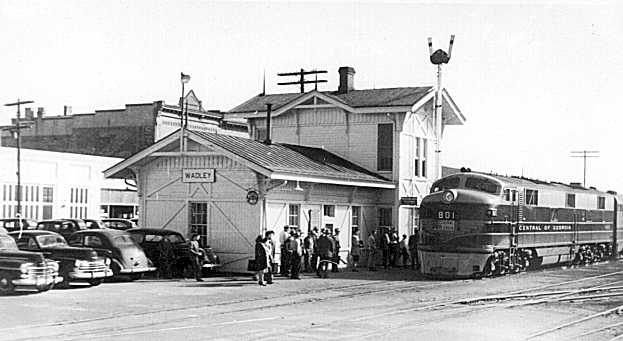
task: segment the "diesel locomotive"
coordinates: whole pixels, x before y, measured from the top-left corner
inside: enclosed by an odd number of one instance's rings
[[[461,169],[461,173],[454,174],[440,179],[432,185],[430,194],[423,199],[420,208],[420,232],[418,248],[422,273],[434,277],[448,277],[452,278],[481,277],[517,272],[542,265],[567,262],[584,263],[597,261],[619,255],[623,248],[622,241],[623,197],[612,191],[604,192],[575,183],[569,185],[555,182],[546,182],[527,178],[495,175]]]

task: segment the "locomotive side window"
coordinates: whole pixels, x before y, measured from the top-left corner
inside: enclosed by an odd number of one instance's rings
[[[525,204],[528,205],[538,205],[538,190],[534,190],[526,189],[525,192]]]
[[[494,181],[484,178],[468,177],[465,183],[465,187],[467,188],[485,192],[493,194],[499,194],[500,186]]]
[[[596,199],[598,199],[597,204],[597,208],[600,209],[605,209],[605,197],[601,196],[600,196]]]
[[[566,207],[575,207],[575,194],[567,194],[566,197]]]
[[[516,197],[517,192],[516,190],[508,189],[504,189],[504,200],[507,201],[511,201],[515,202],[517,200]]]
[[[434,183],[432,187],[431,188],[431,193],[442,191],[447,189],[451,189],[458,188],[459,186],[460,181],[460,177],[450,177],[448,178],[442,179]]]

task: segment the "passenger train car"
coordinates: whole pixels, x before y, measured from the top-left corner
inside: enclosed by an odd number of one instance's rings
[[[485,174],[462,169],[462,172],[442,178],[433,184],[430,194],[423,199],[420,209],[420,235],[418,249],[422,272],[433,277],[481,277],[520,271],[530,267],[565,262],[591,262],[619,254],[623,248],[623,229],[622,225],[623,197],[611,191],[604,192],[574,184],[568,185],[524,178]]]

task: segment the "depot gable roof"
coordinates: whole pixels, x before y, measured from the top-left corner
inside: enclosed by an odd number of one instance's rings
[[[232,159],[271,179],[288,180],[365,187],[388,188],[396,188],[392,182],[381,176],[321,148],[276,143],[270,144],[265,144],[258,141],[232,136],[212,133],[187,130],[188,138]],[[174,150],[179,147],[179,130],[153,145],[108,169],[104,173],[106,178],[123,178],[129,175],[131,168],[138,167],[156,157],[166,155],[170,156],[181,155]],[[194,152],[185,152],[184,155],[192,156]]]
[[[421,106],[433,99],[435,94],[434,88],[430,86],[423,87],[409,87],[374,89],[354,90],[343,93],[313,90],[305,93],[293,93],[258,95],[230,110],[228,114],[232,116],[249,118],[265,116],[266,107],[268,103],[272,104],[273,115],[277,116],[315,97],[327,103],[341,108],[348,112],[363,113],[383,111],[387,112],[394,111],[404,112],[409,111],[414,112]],[[443,88],[442,95],[444,100],[443,105],[444,123],[449,124],[463,124],[465,118],[447,91]]]

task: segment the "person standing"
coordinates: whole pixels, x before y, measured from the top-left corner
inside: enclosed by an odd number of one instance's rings
[[[417,252],[418,236],[418,230],[414,230],[414,232],[409,238],[408,244],[411,261],[411,265],[412,269],[417,269],[419,268],[419,264]]]
[[[334,249],[332,268],[332,272],[338,272],[340,260],[340,240],[339,236],[340,230],[336,228],[333,235],[330,237],[333,239]]]
[[[313,244],[312,248],[311,267],[313,271],[316,271],[318,267],[318,262],[319,258],[318,254],[317,243],[319,236],[319,232],[317,227],[314,227],[311,232]]]
[[[409,253],[407,235],[403,233],[402,239],[399,245],[400,253],[402,260],[402,266],[405,270],[408,266],[409,260]]]
[[[375,235],[376,235],[376,231],[374,230],[369,234],[367,242],[369,250],[367,262],[369,272],[370,271],[376,271],[375,259],[377,254],[377,243]]]
[[[301,259],[303,251],[301,238],[298,232],[294,232],[292,236],[288,241],[289,245],[288,249],[290,250],[290,261],[291,271],[290,271],[292,279],[300,279],[299,275],[301,266]]]
[[[264,281],[264,276],[269,266],[270,257],[268,248],[262,235],[258,235],[255,242],[255,264],[256,276],[258,280],[258,284],[261,286],[266,286],[266,283]]]
[[[387,269],[389,265],[389,260],[390,240],[389,233],[387,229],[383,229],[383,230],[380,242],[380,246],[382,251],[382,255],[383,265],[384,269]]]
[[[289,226],[285,225],[282,232],[279,234],[280,256],[280,273],[283,277],[288,275],[288,264],[286,244],[287,239],[290,237]]]
[[[199,245],[199,234],[195,234],[191,236],[190,247],[190,252],[192,257],[192,261],[194,274],[196,281],[201,282],[203,281],[201,277],[201,273],[203,262],[204,257],[203,255],[203,251]]]
[[[399,240],[398,235],[393,227],[390,231],[390,235],[389,236],[390,240],[389,244],[390,260],[390,265],[392,268],[396,267],[397,261],[399,257]]]
[[[358,234],[359,234],[359,230],[356,228],[354,228],[352,233],[351,244],[351,249],[352,267],[352,271],[356,272],[358,271],[358,267],[360,256],[360,251],[361,247],[360,245],[361,241]]]
[[[170,279],[172,276],[172,269],[175,257],[173,247],[170,241],[167,237],[163,237],[158,244],[158,277]]]
[[[267,284],[273,284],[273,264],[275,264],[275,244],[273,239],[274,237],[274,231],[270,230],[265,233],[264,243],[268,251],[269,260],[268,261],[268,266],[267,270],[264,275]]]
[[[334,249],[333,240],[331,239],[327,230],[323,229],[320,236],[317,241],[318,249],[319,262],[316,273],[319,278],[323,277],[327,279],[327,270],[328,264],[333,258]]]
[[[312,270],[312,263],[314,248],[314,239],[313,232],[309,231],[311,232],[304,238],[303,243],[304,249],[303,247],[304,263],[304,272],[311,272]]]

